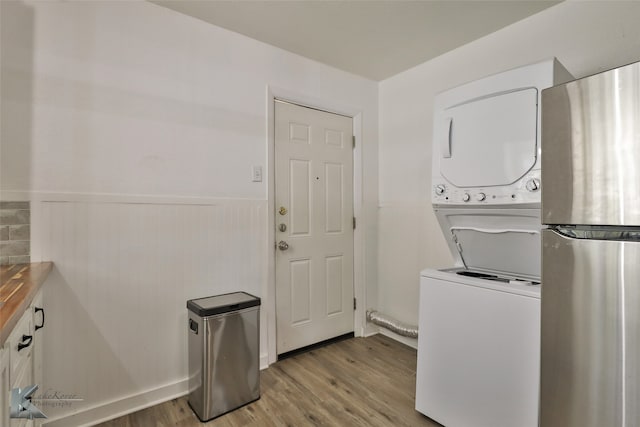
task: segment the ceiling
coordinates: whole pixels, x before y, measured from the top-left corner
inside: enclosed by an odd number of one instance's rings
[[[318,1],[312,0],[276,1],[166,0],[149,0],[155,3],[179,12],[326,64],[377,81],[382,80],[525,18],[560,2],[558,1],[533,0],[484,1],[480,0],[410,1],[372,1],[362,0],[340,1]]]

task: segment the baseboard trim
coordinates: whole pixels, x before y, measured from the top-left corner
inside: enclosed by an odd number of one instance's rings
[[[68,427],[72,426],[81,427],[90,426],[117,418],[188,394],[188,378],[180,381],[172,383],[153,389],[81,410],[79,412],[61,417],[48,420],[42,425],[45,427]],[[260,356],[260,370],[268,368],[268,354],[265,353]]]
[[[43,425],[46,427],[68,427],[72,426],[81,427],[90,426],[126,415],[185,395],[188,393],[188,378],[180,381],[149,390],[136,394],[127,396],[119,399],[82,410],[76,413],[49,420]]]
[[[373,336],[380,333],[380,328],[370,323],[367,323],[367,327],[365,328],[363,332],[363,336],[366,338],[367,337]]]
[[[383,328],[380,328],[380,334],[381,334],[401,343],[417,350],[418,346],[418,340],[414,338],[410,338],[399,335],[393,332],[387,330]]]
[[[269,367],[269,362],[268,353],[264,353],[260,355],[259,366],[260,366],[260,370],[263,370]]]

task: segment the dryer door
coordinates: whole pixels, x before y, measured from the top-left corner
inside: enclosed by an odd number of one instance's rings
[[[442,176],[452,184],[458,187],[487,187],[513,184],[535,166],[537,157],[537,109],[538,91],[533,87],[480,98],[447,108],[441,114],[436,115],[435,132],[435,154],[440,156],[440,167]]]

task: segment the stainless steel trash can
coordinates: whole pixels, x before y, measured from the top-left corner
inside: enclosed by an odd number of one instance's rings
[[[243,292],[226,294],[187,301],[188,314],[189,394],[188,402],[201,421],[207,421],[260,398],[259,367],[259,320],[260,298]]]

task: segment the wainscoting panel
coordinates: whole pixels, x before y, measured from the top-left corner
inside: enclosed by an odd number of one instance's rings
[[[187,319],[186,300],[241,290],[260,296],[266,282],[267,242],[267,224],[266,201],[258,200],[165,201],[95,198],[90,199],[57,197],[53,200],[42,199],[33,204],[34,220],[39,222],[34,240],[41,258],[55,262],[55,268],[45,288],[46,318],[44,382],[40,391],[84,399],[72,402],[54,402],[42,408],[55,425],[77,425],[76,420],[90,424],[92,411],[104,418],[104,407],[117,401],[121,413],[123,397],[134,396],[137,409],[162,399],[156,391],[166,389],[176,394],[176,383],[186,393],[187,363]],[[261,354],[266,354],[266,316],[262,313]],[[143,398],[148,391],[151,395],[148,402]]]

